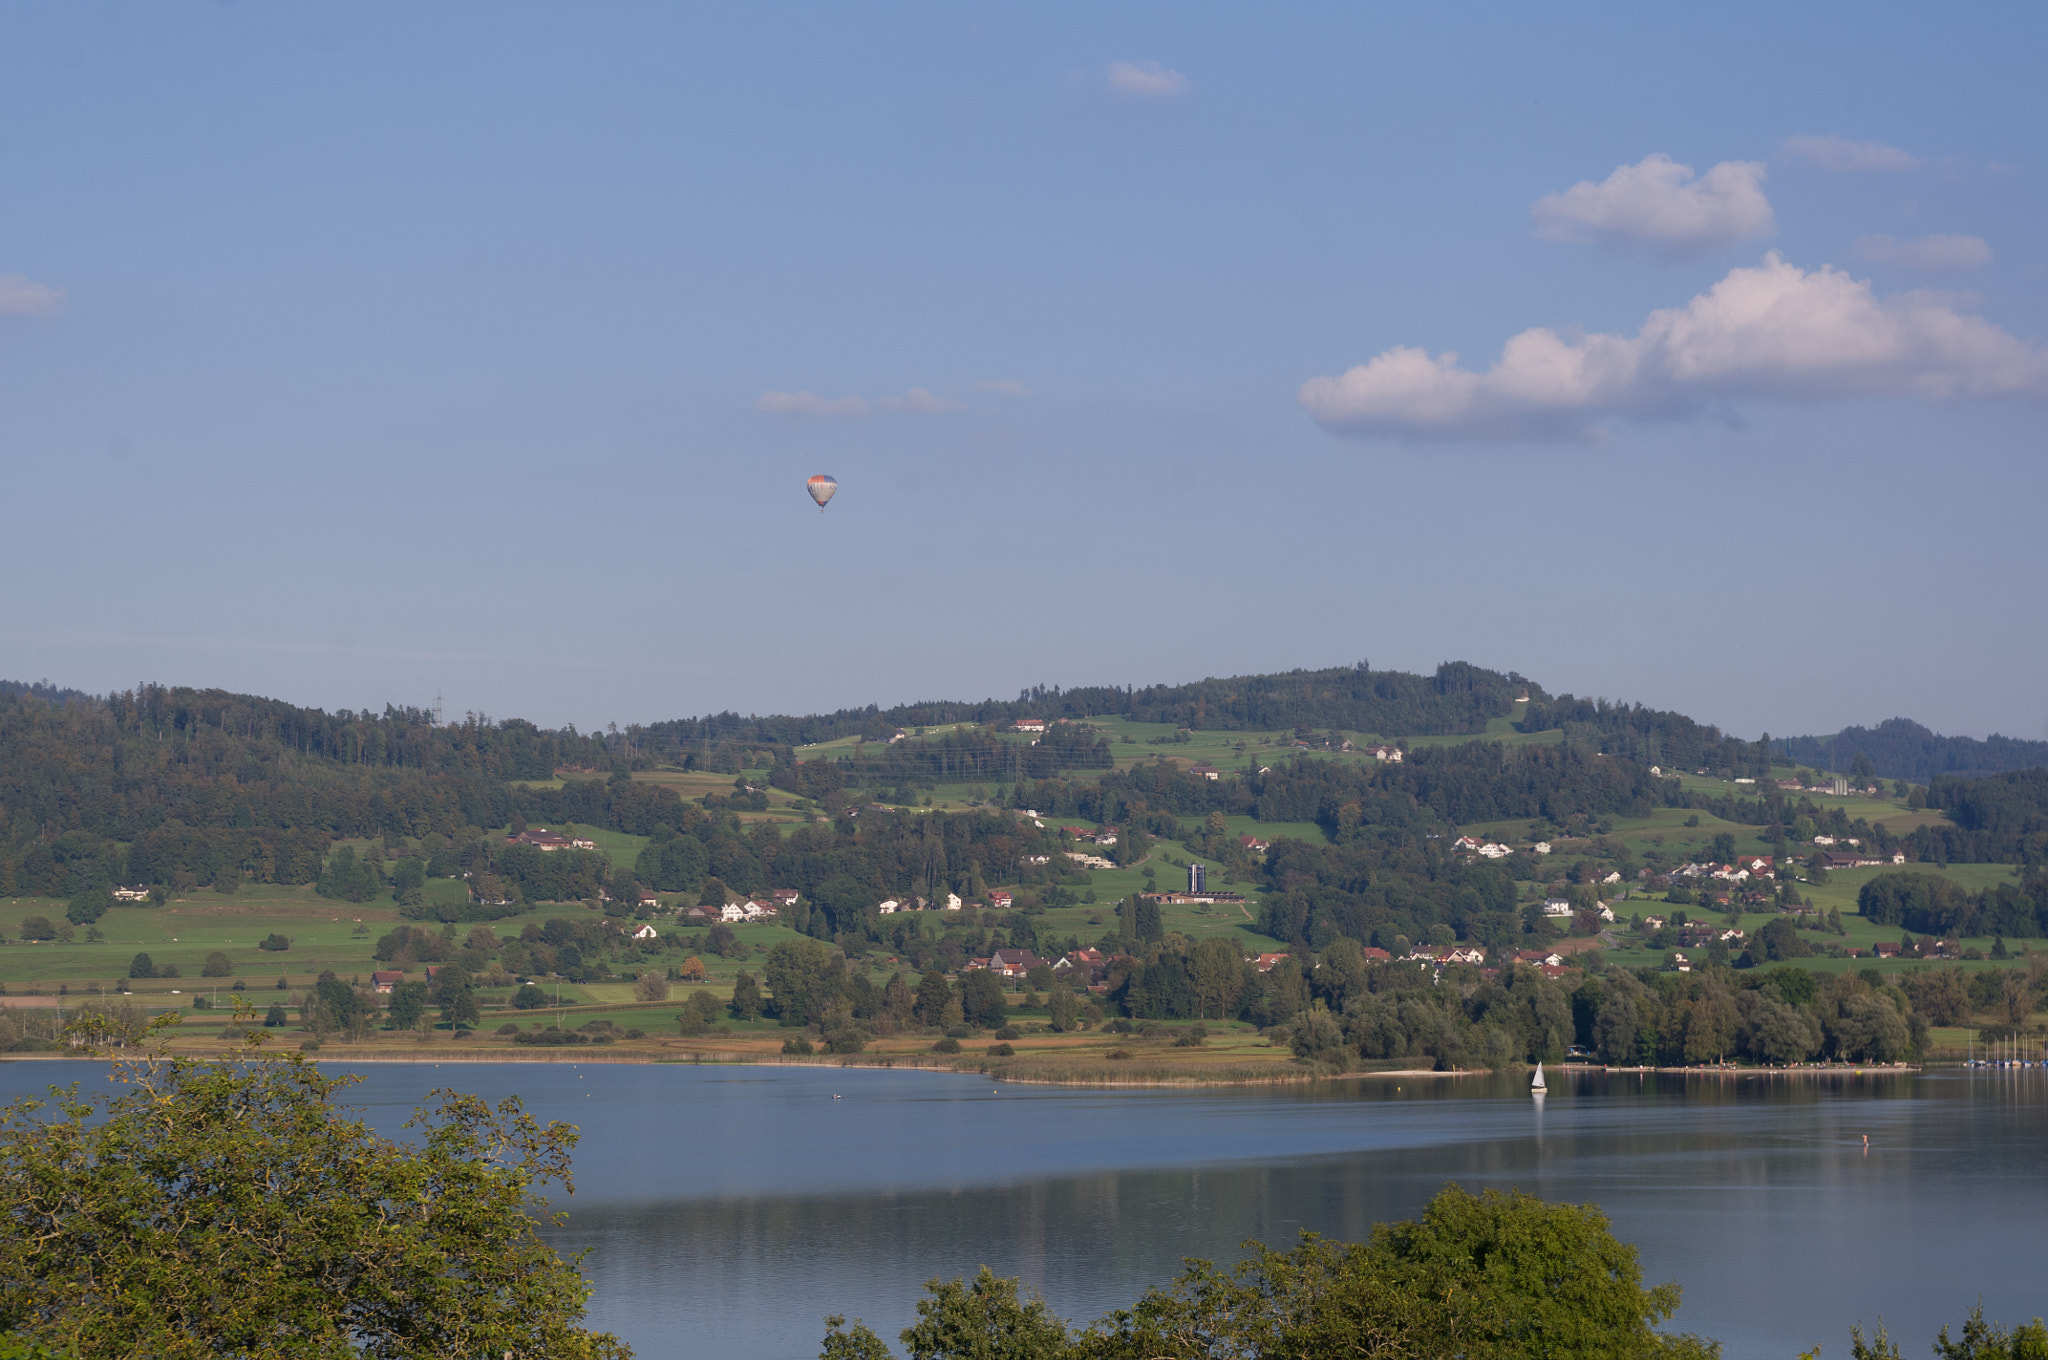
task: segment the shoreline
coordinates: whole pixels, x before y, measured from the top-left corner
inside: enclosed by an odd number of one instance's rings
[[[314,1063],[377,1065],[484,1065],[561,1064],[668,1066],[766,1067],[917,1071],[1026,1085],[1095,1089],[1112,1088],[1191,1089],[1299,1084],[1326,1081],[1481,1077],[1503,1075],[1488,1069],[1405,1068],[1313,1074],[1275,1062],[1271,1073],[1249,1074],[1241,1066],[1228,1074],[1206,1077],[1199,1070],[1135,1072],[1126,1077],[1106,1070],[1100,1079],[1068,1073],[1040,1076],[1025,1067],[1006,1066],[1006,1059],[951,1063],[927,1054],[803,1056],[728,1050],[612,1050],[608,1046],[542,1050],[436,1048],[432,1051],[323,1052],[304,1055]],[[1575,1072],[1700,1077],[1724,1080],[1761,1077],[1780,1079],[1914,1074],[1942,1064],[1809,1065],[1794,1067],[1610,1067],[1590,1065],[1559,1065],[1551,1069],[1561,1079]],[[119,1062],[128,1054],[25,1053],[0,1055],[0,1063]],[[225,1047],[211,1052],[158,1051],[157,1056],[219,1057],[239,1051]],[[1522,1065],[1521,1073],[1533,1072],[1533,1065]]]

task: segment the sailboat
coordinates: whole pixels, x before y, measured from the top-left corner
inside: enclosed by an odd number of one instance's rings
[[[1547,1087],[1541,1062],[1539,1062],[1536,1067],[1530,1090],[1533,1097],[1539,1098],[1546,1094]]]

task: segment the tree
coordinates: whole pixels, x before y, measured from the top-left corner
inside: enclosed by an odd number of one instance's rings
[[[472,1027],[480,1023],[480,1007],[474,996],[468,971],[460,965],[452,964],[443,966],[437,970],[432,986],[435,997],[440,1006],[443,1020],[453,1029],[465,1026]]]
[[[535,1121],[511,1098],[494,1108],[474,1097],[446,1093],[410,1121],[422,1134],[411,1144],[379,1137],[335,1099],[356,1078],[329,1078],[295,1053],[269,1058],[253,1049],[221,1059],[156,1059],[119,1068],[126,1093],[20,1101],[0,1114],[0,1214],[14,1228],[0,1234],[0,1311],[26,1339],[77,1355],[151,1355],[182,1360],[221,1354],[467,1358],[503,1354],[606,1360],[631,1354],[614,1337],[581,1329],[589,1286],[535,1231],[546,1203],[535,1187],[552,1180],[567,1186],[574,1128]],[[200,1173],[207,1167],[234,1167],[232,1177]]]
[[[1530,1356],[1568,1356],[1594,1360],[1714,1360],[1719,1346],[1694,1335],[1667,1336],[1654,1328],[1677,1309],[1681,1292],[1674,1283],[1644,1289],[1635,1249],[1616,1240],[1594,1205],[1549,1204],[1523,1193],[1472,1195],[1452,1184],[1432,1199],[1420,1220],[1377,1225],[1366,1243],[1346,1244],[1304,1233],[1295,1251],[1282,1253],[1251,1242],[1252,1254],[1227,1271],[1197,1260],[1170,1287],[1149,1289],[1132,1310],[1114,1312],[1080,1333],[1070,1333],[1042,1303],[983,1268],[973,1281],[929,1282],[917,1323],[900,1334],[911,1360],[1224,1360],[1338,1356],[1461,1356],[1476,1360],[1517,1360]],[[868,1328],[832,1317],[821,1360],[882,1360],[888,1349]]]
[[[202,969],[201,977],[214,978],[231,976],[233,971],[231,961],[223,951],[211,951],[206,957]]]
[[[911,1360],[1050,1360],[1070,1352],[1068,1330],[1039,1297],[1023,1295],[1016,1279],[997,1277],[984,1265],[971,1282],[931,1280],[926,1286],[928,1297],[917,1302],[918,1320],[900,1334]]]
[[[1048,994],[1047,1001],[1050,1027],[1056,1032],[1067,1032],[1076,1028],[1078,1021],[1078,1002],[1072,991],[1063,985],[1056,984]]]
[[[157,971],[151,956],[145,952],[140,952],[132,958],[127,977],[134,979],[145,979],[157,977]]]
[[[40,915],[33,915],[24,919],[19,927],[22,940],[41,941],[54,939],[57,935],[57,929],[47,917]]]
[[[403,981],[393,987],[388,1005],[388,1017],[394,1030],[409,1030],[419,1027],[426,1014],[431,992],[426,983],[419,981]]]
[[[528,1010],[540,1008],[548,1004],[547,994],[543,989],[531,982],[526,982],[516,989],[511,998],[511,1004],[515,1009]]]
[[[753,975],[743,970],[737,974],[729,1006],[733,1016],[743,1022],[758,1019],[763,1010],[763,1002],[757,982]]]
[[[965,1021],[980,1028],[999,1028],[1007,1019],[1007,1007],[1001,987],[992,973],[985,969],[976,969],[963,974],[960,990],[960,1004]]]
[[[912,1006],[912,1013],[921,1024],[931,1028],[940,1024],[947,1002],[951,996],[951,988],[944,974],[936,969],[929,969],[921,976]]]
[[[652,970],[645,970],[636,978],[634,986],[634,998],[640,1002],[660,1002],[668,999],[669,991],[668,981],[658,973]]]

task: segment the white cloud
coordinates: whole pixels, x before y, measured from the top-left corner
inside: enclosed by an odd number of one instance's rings
[[[1107,67],[1105,77],[1109,86],[1120,93],[1155,98],[1173,97],[1183,93],[1190,87],[1185,76],[1154,61],[1115,61]]]
[[[1611,247],[1649,246],[1675,257],[1694,256],[1746,239],[1769,235],[1775,230],[1774,213],[1760,186],[1767,169],[1758,162],[1722,162],[1695,179],[1693,169],[1656,152],[1635,165],[1621,165],[1603,182],[1582,181],[1567,190],[1541,198],[1530,208],[1537,236],[1550,240],[1595,242]]]
[[[817,396],[809,391],[787,392],[769,390],[762,393],[756,400],[756,409],[765,413],[826,417],[859,417],[868,413],[867,403],[857,396],[830,399]]]
[[[0,274],[0,315],[18,315],[51,316],[61,311],[65,302],[64,289],[52,285],[37,283],[20,274]]]
[[[1970,270],[1988,264],[1992,258],[1992,250],[1982,238],[1964,235],[1935,234],[1923,237],[1899,240],[1887,235],[1868,235],[1858,238],[1854,250],[1859,258],[1929,272]]]
[[[1828,267],[1809,272],[1787,263],[1773,252],[1759,266],[1738,268],[1683,306],[1653,312],[1634,336],[1600,333],[1566,336],[1542,327],[1511,337],[1494,367],[1481,373],[1460,367],[1456,356],[1400,346],[1338,376],[1314,378],[1301,386],[1298,400],[1326,428],[1344,434],[1473,439],[1596,439],[1601,422],[1617,417],[1680,418],[1712,404],[1750,398],[1805,400],[1858,396],[1912,395],[1927,398],[2048,396],[2048,353],[1979,317],[1958,312],[1954,297],[1915,292],[1881,299],[1867,282]]]
[[[877,404],[887,410],[920,414],[934,414],[963,409],[962,404],[938,397],[926,389],[920,387],[911,389],[901,396],[885,396],[878,399]]]
[[[1024,382],[1017,380],[984,380],[975,382],[974,386],[978,391],[1017,396],[1031,396],[1030,390]]]
[[[1921,164],[1920,159],[1901,149],[1877,142],[1856,142],[1835,134],[1821,135],[1802,134],[1788,137],[1781,146],[1783,154],[1823,169],[1839,172],[1875,171],[1895,172],[1913,169]]]

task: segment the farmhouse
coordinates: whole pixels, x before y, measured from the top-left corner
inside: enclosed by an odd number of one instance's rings
[[[1214,781],[1220,779],[1220,771],[1212,765],[1203,763],[1191,766],[1190,774],[1207,780]]]
[[[631,934],[630,938],[636,941],[650,941],[657,938],[658,932],[652,924],[643,924]]]
[[[124,886],[113,888],[111,895],[115,901],[124,902],[140,902],[149,900],[150,893],[148,888],[143,886]]]
[[[998,910],[1010,910],[1014,903],[1014,895],[1008,890],[997,889],[990,892],[989,897],[989,904],[991,908]]]
[[[1574,913],[1569,899],[1560,898],[1547,898],[1543,905],[1543,909],[1545,917],[1569,917]]]
[[[1245,834],[1240,837],[1240,845],[1243,850],[1255,854],[1262,854],[1270,850],[1270,842],[1259,838],[1251,834]]]
[[[1281,962],[1292,956],[1286,952],[1270,952],[1257,955],[1253,962],[1257,971],[1261,973],[1268,973]]]
[[[386,970],[384,971],[374,971],[371,976],[373,989],[378,995],[390,994],[397,985],[405,980],[404,970]]]
[[[1043,734],[1046,730],[1047,726],[1045,719],[1035,718],[1023,718],[1013,721],[1012,730],[1021,733]]]

